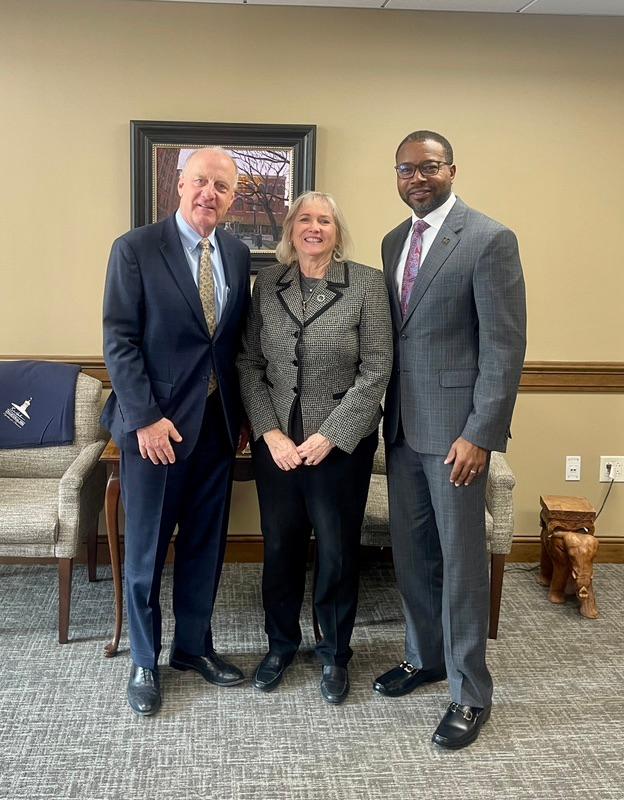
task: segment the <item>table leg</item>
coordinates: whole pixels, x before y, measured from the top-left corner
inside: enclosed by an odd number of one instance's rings
[[[113,579],[115,604],[115,627],[113,641],[105,646],[105,653],[106,657],[116,656],[120,639],[122,625],[123,599],[118,521],[118,514],[120,491],[119,464],[115,463],[112,467],[112,471],[108,480],[105,495],[105,513]]]

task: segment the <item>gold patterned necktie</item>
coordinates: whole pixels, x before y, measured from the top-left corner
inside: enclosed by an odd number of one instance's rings
[[[200,259],[198,281],[198,286],[200,298],[210,336],[214,336],[217,325],[215,290],[212,261],[211,258],[211,244],[208,237],[201,239],[200,243],[202,250]],[[210,377],[208,387],[208,396],[217,388],[217,379],[213,368]]]
[[[198,282],[198,286],[200,298],[209,332],[213,336],[217,325],[216,314],[215,291],[212,262],[211,257],[211,244],[208,238],[203,238],[200,243],[202,250],[200,260]]]

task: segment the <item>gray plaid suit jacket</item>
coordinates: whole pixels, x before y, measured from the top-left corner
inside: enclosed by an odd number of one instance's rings
[[[363,437],[375,431],[381,418],[380,403],[391,372],[392,338],[389,304],[382,271],[352,262],[332,262],[325,277],[317,285],[303,314],[298,265],[275,264],[262,269],[257,275],[241,351],[237,361],[243,402],[251,423],[255,439],[276,427],[288,434],[290,415],[294,400],[299,395],[305,436],[319,432],[347,453],[351,453]]]
[[[416,452],[446,455],[453,441],[460,436],[487,450],[505,451],[525,352],[526,309],[524,284],[516,237],[511,230],[469,207],[458,198],[445,220],[424,260],[414,285],[406,318],[402,319],[395,281],[396,267],[412,220],[407,220],[385,236],[382,245],[382,258],[391,303],[394,337],[394,366],[385,401],[384,435],[388,443],[395,442],[400,417],[407,442]]]

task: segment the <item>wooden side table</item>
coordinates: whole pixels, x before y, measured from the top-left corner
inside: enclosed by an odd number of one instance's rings
[[[540,515],[541,525],[550,534],[557,530],[581,531],[594,535],[596,511],[588,500],[583,497],[575,497],[552,495],[540,496],[541,511]]]
[[[118,516],[121,485],[120,484],[120,450],[111,438],[99,459],[110,467],[110,471],[105,493],[105,515],[114,589],[115,617],[114,635],[112,641],[104,647],[106,657],[116,656],[121,635],[123,616],[123,593]],[[236,456],[234,468],[234,480],[241,481],[253,480],[253,467],[250,454],[244,453]]]
[[[566,603],[566,594],[576,593],[580,603],[580,612],[582,616],[593,619],[598,616],[592,583],[593,573],[593,563],[599,544],[595,534],[596,511],[586,498],[550,495],[540,496],[541,552],[539,582],[550,589],[549,600],[556,604]]]

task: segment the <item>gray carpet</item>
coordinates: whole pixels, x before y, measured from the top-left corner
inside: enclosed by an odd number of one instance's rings
[[[0,566],[0,797],[13,800],[124,799],[304,800],[403,799],[542,798],[546,800],[623,800],[622,757],[624,741],[623,565],[597,565],[595,583],[601,618],[593,622],[580,618],[573,602],[561,608],[550,605],[533,572],[511,571],[506,574],[499,641],[489,643],[489,660],[496,686],[493,715],[475,746],[454,754],[432,746],[430,736],[447,704],[446,683],[435,684],[399,700],[373,695],[370,681],[402,657],[402,624],[390,567],[376,565],[365,567],[351,670],[352,692],[344,707],[327,707],[318,692],[319,670],[311,653],[312,639],[308,603],[305,611],[304,646],[283,684],[274,694],[263,695],[246,684],[226,690],[207,685],[196,675],[162,668],[164,706],[157,718],[139,719],[130,713],[124,697],[129,664],[127,640],[122,639],[122,653],[110,661],[102,656],[112,619],[112,586],[106,570],[99,569],[104,580],[88,585],[83,567],[75,570],[70,644],[56,644],[56,572],[54,567]],[[265,647],[259,596],[260,566],[234,563],[225,567],[215,619],[217,648],[250,673]],[[171,635],[171,616],[166,614],[165,642]],[[165,606],[170,596],[169,574],[164,585]]]

